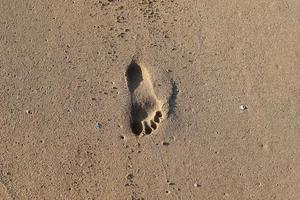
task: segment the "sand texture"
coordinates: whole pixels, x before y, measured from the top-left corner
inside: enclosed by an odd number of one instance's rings
[[[300,0],[294,0],[25,0],[0,0],[0,200],[224,200],[300,200]]]

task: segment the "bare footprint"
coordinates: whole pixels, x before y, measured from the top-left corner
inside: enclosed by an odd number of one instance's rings
[[[149,74],[146,68],[142,65],[137,64],[134,60],[128,67],[126,72],[126,76],[129,90],[131,95],[131,113],[130,122],[131,128],[133,133],[137,135],[148,134],[152,133],[152,131],[157,129],[160,122],[162,118],[162,110],[161,112],[162,105],[160,101],[158,100],[154,91],[151,79]]]

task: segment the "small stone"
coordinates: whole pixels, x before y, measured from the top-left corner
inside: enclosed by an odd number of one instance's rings
[[[32,114],[32,111],[30,110],[26,110],[24,111],[28,114]]]
[[[134,175],[132,174],[128,174],[126,178],[128,179],[126,180],[132,181],[134,177]]]
[[[201,185],[197,183],[194,183],[194,187],[200,187]]]
[[[102,127],[100,123],[98,122],[96,122],[96,128],[99,129]]]
[[[165,141],[161,143],[163,144],[162,145],[166,146],[170,145],[170,143]]]
[[[121,134],[120,139],[125,140],[126,139],[124,135],[122,135]]]
[[[224,193],[224,196],[228,197],[230,195],[228,193]]]
[[[261,183],[257,183],[257,186],[262,187],[264,185]]]
[[[247,110],[247,107],[244,105],[240,105],[239,107],[241,111],[243,111]]]

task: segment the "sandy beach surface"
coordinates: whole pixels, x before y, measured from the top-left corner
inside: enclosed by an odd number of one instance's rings
[[[228,200],[300,200],[300,0],[93,0],[0,0],[0,200]]]

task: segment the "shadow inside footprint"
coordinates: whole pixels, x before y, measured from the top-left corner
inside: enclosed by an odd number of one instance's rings
[[[127,80],[128,88],[131,94],[132,94],[143,80],[142,71],[139,65],[133,61],[132,61],[128,67],[127,66],[126,76]],[[148,115],[147,114],[144,110],[140,108],[136,105],[131,105],[131,121],[130,125],[133,133],[137,135],[139,135],[141,134],[143,130],[143,126],[140,120],[138,119],[142,119],[146,117]]]
[[[130,65],[128,66],[126,74],[128,86],[130,92],[133,93],[134,91],[139,85],[143,80],[142,71],[139,65],[133,61],[132,61]]]
[[[141,122],[131,122],[131,128],[132,132],[136,135],[140,135],[141,134],[143,130],[143,126]]]
[[[133,133],[137,135],[139,135],[141,134],[143,130],[143,126],[140,120],[138,119],[143,119],[147,117],[147,112],[144,110],[140,108],[136,105],[132,105],[131,112],[131,128]]]

